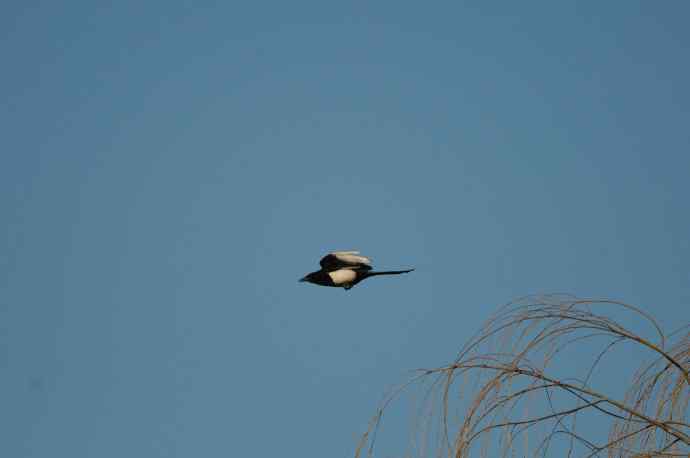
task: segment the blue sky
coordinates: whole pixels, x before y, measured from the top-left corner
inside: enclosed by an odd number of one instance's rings
[[[688,321],[690,296],[690,173],[689,7],[683,2],[596,2],[519,4],[362,2],[119,2],[111,6],[79,1],[65,2],[11,2],[0,17],[2,159],[0,172],[0,418],[1,456],[24,457],[350,456],[385,390],[405,379],[408,370],[446,363],[497,306],[525,293],[562,292],[628,301],[652,312],[668,329]],[[296,283],[330,249],[361,249],[383,268],[417,267],[411,275],[367,281],[349,292]],[[404,433],[390,442],[407,443]]]

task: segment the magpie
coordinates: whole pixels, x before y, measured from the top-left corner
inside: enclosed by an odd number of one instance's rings
[[[298,281],[303,282],[307,282],[323,286],[338,287],[343,287],[346,291],[365,279],[370,277],[382,275],[394,275],[406,273],[413,271],[414,269],[391,271],[372,271],[371,261],[368,257],[360,255],[359,251],[335,251],[323,257],[320,261],[321,270],[309,273]]]

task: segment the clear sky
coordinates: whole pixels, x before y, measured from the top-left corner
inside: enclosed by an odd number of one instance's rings
[[[137,457],[350,456],[387,387],[405,380],[408,370],[446,363],[497,306],[524,294],[554,291],[624,300],[653,313],[668,329],[688,322],[690,297],[690,58],[690,4],[686,2],[460,2],[131,2],[16,2],[4,5],[0,21],[0,127],[0,455],[4,457]],[[417,267],[407,276],[369,280],[348,292],[296,282],[332,249],[360,249],[382,268]]]

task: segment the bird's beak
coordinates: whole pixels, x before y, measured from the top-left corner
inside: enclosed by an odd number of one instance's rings
[[[306,281],[306,277],[304,277],[300,279],[299,282],[304,282]]]

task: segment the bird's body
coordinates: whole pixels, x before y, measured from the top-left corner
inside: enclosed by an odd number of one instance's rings
[[[354,270],[344,268],[329,272],[328,271],[328,275],[332,281],[336,285],[347,284],[351,284],[357,279],[358,273]]]
[[[322,286],[341,287],[348,290],[363,280],[372,276],[389,275],[394,275],[411,272],[413,269],[394,271],[386,271],[376,272],[372,271],[371,262],[369,258],[362,256],[356,251],[336,251],[325,256],[320,260],[321,269],[308,274],[300,280]]]

